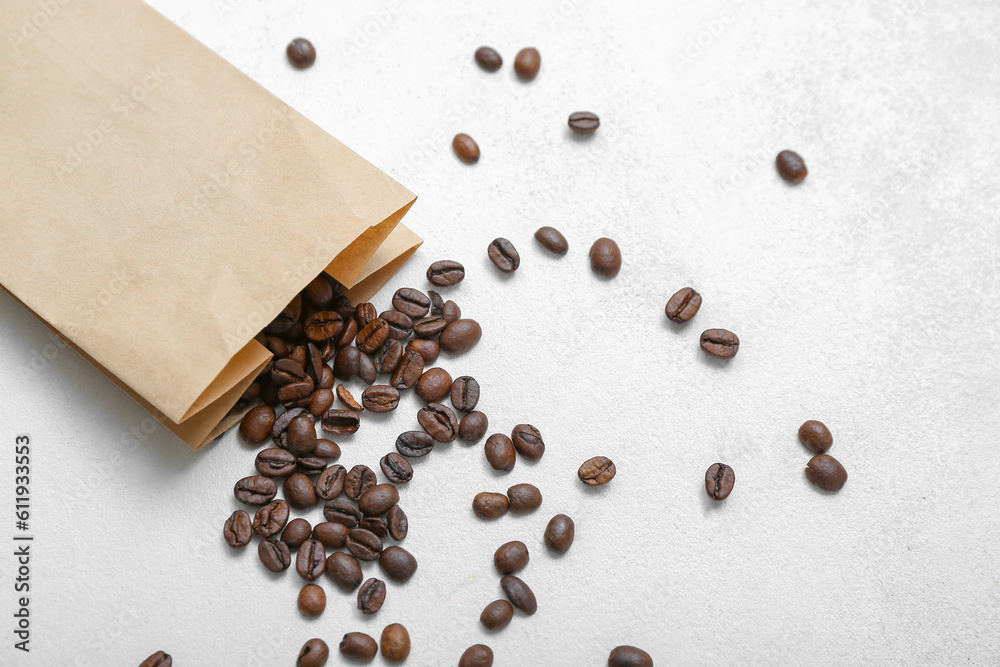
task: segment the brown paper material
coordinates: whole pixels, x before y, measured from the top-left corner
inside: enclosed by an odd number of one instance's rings
[[[0,5],[0,28],[10,43],[0,61],[0,285],[193,447],[201,446],[218,433],[231,406],[267,361],[268,353],[252,339],[312,278],[325,270],[358,294],[371,295],[412,253],[421,241],[398,223],[414,201],[414,195],[303,117],[139,0],[103,0],[99,3],[52,2],[49,12],[34,0],[5,0]]]

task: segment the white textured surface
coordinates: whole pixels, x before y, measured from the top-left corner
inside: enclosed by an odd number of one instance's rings
[[[421,196],[406,222],[426,238],[426,245],[375,302],[384,308],[396,286],[426,287],[422,271],[436,258],[464,261],[468,280],[446,292],[487,332],[473,353],[441,362],[450,372],[478,377],[493,432],[526,420],[540,427],[549,447],[542,461],[500,476],[487,468],[480,447],[445,446],[415,465],[415,481],[400,493],[413,530],[404,544],[421,564],[408,586],[390,584],[387,604],[375,618],[361,618],[352,598],[329,586],[326,614],[307,622],[294,609],[299,577],[266,573],[253,548],[234,554],[220,538],[236,479],[253,472],[253,452],[230,433],[199,455],[159,428],[133,442],[124,434],[151,424],[144,413],[74,353],[51,348],[44,329],[7,297],[1,297],[0,509],[12,507],[12,441],[19,432],[33,438],[33,652],[19,655],[5,628],[0,665],[133,665],[162,647],[179,665],[291,665],[303,641],[319,635],[335,649],[342,633],[404,622],[414,641],[409,665],[452,666],[466,646],[482,641],[494,647],[498,667],[603,665],[611,647],[624,642],[647,647],[658,664],[999,664],[1000,660],[1000,467],[994,451],[1000,429],[997,181],[1000,12],[991,0],[912,0],[901,5],[836,2],[518,0],[475,7],[466,2],[154,0],[157,8]],[[490,557],[509,538],[527,542],[533,557],[522,577],[536,590],[540,611],[492,637],[480,630],[478,614],[500,591]],[[851,480],[837,496],[817,492],[801,475],[809,454],[797,443],[796,428],[808,417],[826,421]],[[400,431],[416,427],[412,395],[391,419],[366,417],[361,431],[343,444],[343,465],[376,464]],[[539,485],[546,500],[536,514],[483,523],[470,513],[472,495],[526,481]],[[617,280],[598,280],[588,269],[586,250],[602,234],[617,238],[626,260]],[[661,312],[667,296],[684,284],[702,291],[706,304],[688,327],[669,326]],[[736,330],[744,344],[729,364],[709,360],[697,349],[699,331],[716,325]],[[565,558],[551,558],[540,542],[545,523],[559,511],[577,519],[577,541]],[[717,459],[735,467],[737,487],[727,502],[713,506],[703,493],[703,471]],[[578,463],[597,453],[612,457],[620,470],[613,483],[594,492],[574,477]],[[523,255],[520,271],[504,278],[488,263],[484,248],[498,234],[512,239]],[[784,147],[800,151],[811,169],[806,183],[789,188],[773,172],[773,155]],[[300,34],[317,44],[319,62],[305,73],[287,67],[283,46]],[[509,67],[518,48],[539,47],[543,72],[530,86],[517,82]],[[530,237],[543,223],[561,228],[572,248],[565,258],[548,257]],[[603,126],[590,141],[568,135],[565,116],[583,108],[600,114]],[[450,137],[461,130],[477,138],[484,158],[470,169],[450,154]],[[508,66],[492,76],[476,68],[471,53],[484,42],[500,50]],[[0,613],[11,626],[13,560],[0,558]],[[715,20],[718,33],[688,65],[677,56]],[[365,44],[357,35],[380,16],[385,24]],[[11,539],[13,512],[3,509],[0,539]]]

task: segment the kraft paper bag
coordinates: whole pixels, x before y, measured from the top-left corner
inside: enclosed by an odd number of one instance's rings
[[[306,284],[324,270],[349,288],[353,299],[370,297],[412,254],[422,241],[399,223],[416,197],[139,0],[68,1],[4,0],[0,4],[0,32],[9,43],[0,45],[0,286],[195,449],[204,445],[240,418],[229,411],[271,357],[253,338]]]

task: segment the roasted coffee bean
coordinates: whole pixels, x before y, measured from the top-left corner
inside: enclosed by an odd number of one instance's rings
[[[284,358],[273,362],[271,373],[271,379],[277,386],[282,387],[285,385],[303,381],[308,377],[302,364],[290,358]]]
[[[286,525],[289,515],[289,506],[285,500],[279,499],[271,502],[259,508],[256,513],[252,523],[253,531],[263,537],[271,537],[281,531]]]
[[[356,344],[359,350],[366,353],[372,353],[378,350],[385,342],[389,336],[389,324],[385,321],[379,318],[375,318],[368,323],[365,327],[358,332],[356,339]]]
[[[701,348],[708,354],[713,357],[720,359],[730,359],[736,356],[739,349],[740,343],[738,336],[731,332],[724,329],[710,329],[705,331],[701,334],[700,341]]]
[[[503,272],[508,273],[515,271],[518,268],[520,259],[517,250],[510,241],[505,238],[500,237],[493,240],[488,248],[488,255],[492,263]]]
[[[276,336],[266,336],[264,345],[272,352],[275,360],[281,359],[287,357],[289,352],[287,345],[283,338]]]
[[[311,538],[319,541],[327,547],[331,549],[341,548],[345,545],[347,537],[349,533],[349,528],[341,523],[327,521],[318,524],[312,529]]]
[[[413,468],[405,458],[396,452],[391,452],[380,459],[380,467],[387,479],[394,484],[404,484],[409,482],[413,476]]]
[[[379,556],[379,564],[382,570],[388,578],[395,582],[404,583],[409,580],[417,569],[417,561],[409,552],[398,546],[389,546],[384,549]]]
[[[571,130],[577,134],[588,135],[592,134],[599,128],[600,122],[599,117],[595,114],[591,112],[582,111],[572,113],[568,119],[568,125]]]
[[[376,484],[365,491],[358,500],[358,506],[365,515],[374,516],[380,515],[386,512],[399,501],[399,494],[395,487],[391,484]]]
[[[252,537],[252,525],[249,515],[243,510],[236,510],[226,521],[224,527],[224,537],[228,545],[235,549],[246,547],[250,542]]]
[[[371,615],[377,613],[381,608],[384,602],[386,594],[386,587],[384,582],[375,578],[370,578],[364,582],[358,590],[357,601],[357,607],[364,615]]]
[[[281,541],[289,545],[290,548],[296,548],[310,538],[312,532],[312,528],[308,521],[302,518],[297,518],[288,522],[281,535]]]
[[[535,232],[534,237],[544,248],[553,253],[559,255],[565,255],[568,251],[568,243],[564,236],[555,228],[548,226],[543,226]]]
[[[413,387],[422,375],[424,366],[424,362],[423,358],[418,352],[404,352],[403,356],[396,370],[392,375],[389,384],[399,390],[404,390]]]
[[[458,421],[453,411],[448,407],[438,403],[430,403],[418,411],[417,419],[423,429],[438,442],[446,443],[455,440],[458,435]]]
[[[334,401],[334,393],[329,389],[318,389],[312,394],[307,407],[308,411],[315,417],[321,417],[332,405]]]
[[[460,133],[453,138],[452,147],[457,157],[466,164],[474,164],[480,159],[480,150],[478,144],[468,134]]]
[[[267,539],[260,542],[258,546],[258,556],[264,566],[269,570],[273,572],[282,572],[288,568],[291,562],[291,557],[290,550],[287,544],[275,539]]]
[[[329,656],[329,649],[326,643],[320,639],[316,638],[309,640],[305,643],[300,651],[295,667],[325,667]]]
[[[356,400],[348,389],[342,384],[337,386],[336,391],[337,397],[345,407],[356,412],[360,412],[364,410],[363,406],[359,403]]]
[[[381,374],[390,374],[394,372],[399,364],[403,354],[403,346],[398,339],[388,339],[373,356],[373,361],[377,372]]]
[[[305,370],[314,383],[318,383],[321,378],[322,370],[325,366],[324,363],[323,354],[320,350],[314,343],[311,342],[306,345],[307,353],[307,363],[305,366]]]
[[[295,509],[305,509],[314,506],[317,501],[316,491],[313,482],[306,474],[300,473],[296,473],[285,479],[283,487],[283,494],[287,502]]]
[[[450,374],[442,368],[436,367],[428,370],[423,373],[415,385],[415,393],[423,400],[429,403],[438,402],[448,396],[452,386],[452,379]]]
[[[533,80],[537,75],[540,68],[541,61],[539,52],[534,48],[529,47],[519,51],[515,58],[514,66],[515,71],[520,78],[524,80]]]
[[[387,523],[387,528],[389,536],[398,541],[404,540],[408,532],[408,519],[405,513],[398,504],[389,510],[386,517]]]
[[[336,378],[345,382],[350,380],[357,376],[360,365],[360,359],[363,354],[356,346],[347,346],[338,350],[335,356],[333,366],[333,371]]]
[[[510,438],[502,434],[493,434],[487,440],[485,444],[485,455],[491,467],[495,470],[509,472],[514,468],[516,461],[516,451]]]
[[[168,654],[162,651],[158,651],[150,656],[139,665],[139,667],[172,667],[172,657]]]
[[[494,564],[498,572],[502,575],[514,574],[526,567],[529,561],[529,553],[526,545],[520,541],[511,541],[500,546],[496,551],[494,555]]]
[[[544,442],[538,429],[531,425],[527,424],[519,424],[512,429],[511,439],[514,447],[521,456],[530,461],[537,461],[543,456],[545,448]]]
[[[324,341],[335,337],[339,334],[342,327],[342,318],[336,311],[322,311],[311,315],[303,322],[305,336],[312,341]]]
[[[351,554],[360,560],[367,561],[373,561],[377,559],[383,548],[382,540],[372,532],[359,528],[352,528],[346,541],[346,545]]]
[[[352,316],[348,316],[343,321],[343,325],[339,334],[332,340],[334,349],[324,356],[324,360],[331,358],[338,348],[348,346],[354,343],[360,330],[356,321]]]
[[[608,660],[608,667],[653,667],[653,662],[649,654],[638,648],[631,646],[624,645],[617,647],[611,651]]]
[[[537,609],[537,605],[535,597],[530,587],[517,577],[512,575],[507,575],[501,578],[501,586],[506,596],[513,606],[529,615],[533,615]]]
[[[677,323],[683,323],[692,319],[698,311],[702,302],[702,297],[698,292],[689,287],[684,287],[671,296],[665,307],[665,313],[667,318]]]
[[[304,415],[300,415],[291,421],[287,430],[287,438],[286,442],[288,451],[298,457],[309,456],[315,449],[317,439],[315,429],[315,425],[311,417]]]
[[[370,468],[364,465],[355,465],[349,472],[345,480],[344,491],[348,498],[357,501],[364,493],[377,484],[377,476]]]
[[[567,552],[571,546],[575,536],[575,524],[571,518],[563,514],[558,514],[551,519],[547,525],[544,534],[544,541],[548,549],[553,552],[559,554],[563,554]]]
[[[797,183],[801,181],[806,177],[808,172],[804,160],[795,152],[788,150],[783,150],[776,156],[776,167],[779,174],[786,181],[792,183]]]
[[[240,410],[247,405],[248,405],[259,397],[261,392],[261,386],[260,382],[255,380],[244,391],[233,410],[233,412]]]
[[[339,646],[342,656],[350,660],[358,662],[369,662],[375,658],[378,651],[378,645],[374,639],[368,635],[363,633],[354,632],[345,634]]]
[[[457,667],[492,667],[494,658],[492,650],[487,646],[481,644],[477,644],[470,647],[463,653]]]
[[[333,369],[328,366],[323,367],[321,379],[317,386],[321,389],[333,389],[335,379]]]
[[[611,481],[614,477],[616,473],[616,468],[613,462],[609,458],[601,456],[597,456],[589,459],[582,464],[578,471],[578,475],[579,479],[589,486],[597,486],[605,484]]]
[[[402,624],[395,623],[388,626],[383,630],[380,643],[381,653],[384,659],[391,662],[404,662],[409,655],[410,649],[410,639],[406,629]]]
[[[454,322],[461,319],[461,308],[453,301],[449,300],[444,305],[442,311],[442,318],[448,323]]]
[[[325,593],[320,586],[313,584],[306,584],[299,592],[297,603],[299,610],[304,616],[312,618],[318,617],[325,610],[326,602],[326,598]]]
[[[284,441],[284,435],[287,430],[289,425],[292,420],[302,415],[309,414],[305,408],[292,408],[284,412],[277,417],[271,431],[272,439],[279,443]]]
[[[307,407],[314,391],[314,384],[312,380],[307,377],[306,381],[287,384],[279,388],[278,393],[278,399],[286,408],[295,407]]]
[[[287,45],[286,52],[289,61],[293,66],[299,69],[309,68],[315,62],[316,56],[316,51],[310,41],[304,38],[295,38]]]
[[[460,420],[459,427],[459,438],[467,444],[474,444],[483,438],[488,429],[489,424],[487,416],[483,413],[479,411],[472,411],[466,415]]]
[[[818,454],[823,453],[831,448],[833,441],[833,436],[829,429],[821,422],[814,420],[808,420],[801,425],[798,431],[798,437],[801,443],[811,451]]]
[[[347,473],[344,467],[340,465],[334,465],[325,469],[315,481],[315,486],[316,494],[321,498],[325,500],[332,500],[337,497],[342,493],[346,481]]]
[[[466,352],[476,345],[482,336],[482,330],[477,321],[470,319],[460,319],[450,323],[440,336],[438,341],[441,349],[450,354],[460,354]]]
[[[356,305],[354,318],[358,325],[359,331],[365,328],[370,322],[378,317],[378,312],[375,306],[369,301]]]
[[[323,430],[337,436],[345,436],[355,433],[359,429],[360,423],[360,418],[356,412],[349,410],[343,410],[331,409],[323,416],[321,424]]]
[[[440,351],[440,347],[437,341],[428,339],[413,339],[408,342],[405,348],[405,352],[416,352],[423,358],[425,367],[433,364],[438,358]]]
[[[261,405],[253,408],[243,417],[239,429],[240,435],[246,440],[252,444],[261,444],[268,438],[275,421],[275,413],[273,408],[267,405]]]
[[[413,331],[414,335],[419,338],[430,338],[439,334],[446,328],[449,323],[442,315],[430,315],[414,321]]]
[[[389,337],[397,340],[404,341],[412,335],[413,321],[410,317],[400,312],[393,310],[382,312],[378,317],[386,322],[389,326],[388,333]]]
[[[433,290],[429,290],[428,294],[431,304],[429,312],[430,315],[443,315],[444,300],[439,293]]]
[[[393,308],[402,313],[414,319],[424,317],[429,311],[431,303],[429,297],[422,292],[412,288],[400,288],[394,294],[391,301]]]
[[[394,387],[386,385],[374,385],[365,389],[362,395],[362,404],[365,409],[375,413],[383,413],[395,410],[398,405],[400,397],[399,391]]]
[[[335,460],[340,458],[341,454],[340,447],[333,441],[326,439],[319,438],[313,452],[312,456],[327,459]]]
[[[321,309],[328,305],[333,299],[334,295],[332,285],[322,274],[309,283],[302,291],[302,295],[308,303],[317,308]]]
[[[426,273],[427,280],[432,284],[439,286],[448,286],[456,284],[464,279],[465,275],[465,270],[463,265],[458,262],[450,260],[440,260],[431,264]]]
[[[380,538],[386,538],[388,531],[386,520],[380,517],[372,516],[367,516],[360,521],[358,527],[373,533]]]
[[[285,334],[298,322],[301,315],[301,297],[297,294],[276,318],[265,328],[264,332],[269,335],[280,335]]]
[[[431,452],[435,444],[434,439],[426,433],[421,431],[408,431],[398,435],[395,446],[399,453],[409,458],[417,458],[425,456]]]
[[[472,376],[461,376],[452,383],[450,389],[450,396],[452,404],[457,410],[469,412],[475,409],[480,397],[480,385]]]
[[[496,600],[485,607],[481,614],[480,619],[481,624],[489,631],[496,631],[504,628],[509,624],[513,617],[514,610],[511,604],[505,600]]]
[[[296,468],[296,456],[285,450],[277,448],[268,448],[259,452],[255,460],[255,467],[260,474],[269,477],[281,477],[289,475],[295,472]]]
[[[474,512],[479,518],[486,519],[495,519],[500,517],[507,513],[509,506],[508,498],[504,495],[499,493],[485,492],[481,492],[474,497],[472,506]]]
[[[371,356],[362,352],[358,358],[358,368],[357,377],[370,386],[376,381],[377,373],[374,362]]]
[[[507,492],[509,503],[509,509],[512,513],[519,514],[527,513],[535,510],[542,504],[542,496],[539,490],[535,486],[525,483],[510,486]]]
[[[599,238],[593,245],[590,251],[591,268],[595,272],[606,277],[614,277],[619,273],[622,262],[622,258],[620,250],[616,242],[608,238]]]
[[[296,569],[299,575],[308,581],[314,581],[320,577],[325,571],[326,567],[326,554],[324,545],[317,540],[307,540],[301,544],[299,548],[296,563]]]
[[[266,477],[259,475],[255,475],[246,477],[238,481],[234,487],[234,495],[238,500],[247,504],[262,505],[271,501],[277,493],[277,488],[274,481]]]
[[[483,46],[476,50],[475,55],[475,59],[478,65],[484,70],[488,72],[494,72],[500,69],[502,65],[502,59],[500,54],[491,47]]]
[[[363,574],[358,560],[345,552],[335,552],[328,557],[326,572],[338,587],[346,592],[354,591],[363,582]]]
[[[287,359],[295,362],[305,370],[308,358],[307,348],[303,345],[296,345],[290,349]]]
[[[261,402],[270,406],[273,406],[279,403],[277,396],[278,387],[270,379],[270,368],[265,367],[267,379],[262,381],[260,398]]]
[[[848,475],[844,467],[832,456],[825,454],[818,454],[810,459],[805,470],[806,478],[816,486],[826,491],[839,491],[847,481]]]
[[[298,472],[308,475],[315,475],[321,473],[327,468],[327,464],[326,460],[315,456],[310,456],[308,457],[298,457],[297,462]]]
[[[709,496],[715,500],[722,500],[729,496],[733,489],[735,481],[735,475],[733,469],[727,465],[720,463],[715,463],[706,471],[705,482],[706,490]]]
[[[339,498],[334,498],[326,503],[324,507],[324,516],[328,522],[333,522],[340,523],[350,528],[357,526],[362,516],[360,509],[353,503],[348,500]]]

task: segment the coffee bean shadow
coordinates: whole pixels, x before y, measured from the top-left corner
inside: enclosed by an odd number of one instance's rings
[[[611,482],[596,486],[592,486],[581,483],[583,493],[588,496],[598,497],[602,497],[611,493],[611,488],[614,484],[613,479]]]
[[[727,499],[721,501],[715,500],[709,496],[705,489],[704,481],[700,481],[698,485],[698,489],[697,493],[700,495],[703,505],[703,515],[707,517],[708,516],[715,512],[719,512],[728,501]]]
[[[662,319],[664,329],[676,335],[678,335],[687,332],[691,329],[690,323],[677,323],[664,316]]]
[[[701,349],[700,344],[694,342],[695,354],[699,359],[701,364],[705,366],[720,369],[725,368],[736,359],[725,360],[716,358],[709,355]]]
[[[566,139],[567,138],[575,143],[584,144],[594,141],[597,134],[597,132],[590,134],[581,134],[573,131],[567,127],[565,130]]]
[[[489,258],[484,248],[484,254],[485,258],[483,260],[484,270],[489,272],[502,282],[505,283],[514,280],[517,274],[521,271],[520,264],[518,269],[510,272],[505,272],[496,267]],[[462,356],[460,355],[448,355],[451,356]],[[447,354],[442,351],[442,355]]]

